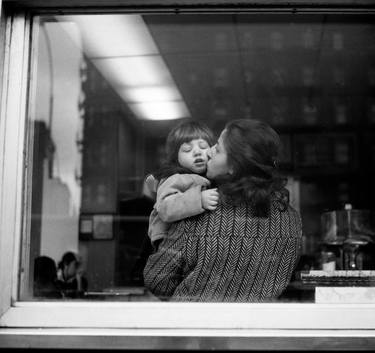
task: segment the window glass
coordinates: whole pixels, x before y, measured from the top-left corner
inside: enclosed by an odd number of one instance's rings
[[[332,298],[330,287],[368,286],[374,279],[375,261],[373,243],[375,233],[373,209],[375,198],[374,174],[375,168],[375,28],[372,16],[208,14],[174,15],[103,14],[99,15],[37,16],[32,42],[34,50],[31,65],[30,113],[31,121],[29,132],[32,143],[28,156],[32,169],[28,199],[26,242],[29,246],[23,265],[28,274],[21,293],[21,300],[48,299],[150,301],[161,299],[145,286],[143,271],[148,258],[156,250],[148,235],[149,219],[155,203],[154,194],[149,192],[146,177],[159,169],[166,157],[165,144],[168,133],[180,122],[196,120],[205,124],[213,131],[215,142],[227,123],[236,119],[258,120],[268,123],[281,136],[282,150],[277,165],[286,178],[292,207],[302,216],[302,241],[298,260],[289,267],[288,283],[273,300],[311,302]],[[253,253],[241,243],[231,256],[243,257]],[[223,286],[239,286],[248,278],[244,274],[228,283],[223,279]],[[207,258],[215,257],[215,247],[207,246]],[[212,263],[208,260],[203,267],[208,272]],[[181,271],[193,265],[183,262]]]

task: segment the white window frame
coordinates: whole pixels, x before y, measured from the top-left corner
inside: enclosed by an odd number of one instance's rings
[[[6,23],[5,30],[0,35],[0,51],[2,67],[0,126],[0,348],[53,348],[124,349],[131,348],[154,349],[308,349],[370,349],[375,347],[375,304],[253,303],[226,304],[222,303],[115,302],[68,301],[37,302],[17,302],[17,285],[22,274],[19,270],[22,235],[24,227],[22,214],[24,207],[24,179],[28,172],[26,162],[27,130],[26,107],[29,76],[30,36],[31,30],[30,11],[37,6],[42,12],[53,9],[72,11],[72,0],[69,9],[63,0],[3,0],[3,7],[9,3],[17,5],[11,16],[3,16]],[[238,0],[237,5],[249,11],[275,11],[275,4],[285,11],[301,8],[307,11],[354,11],[368,7],[370,12],[375,10],[372,0],[354,1],[346,0],[314,1],[256,1]],[[176,2],[181,5],[181,9],[193,9],[198,1],[114,0],[76,0],[76,6],[88,6],[87,11],[111,11],[115,8],[130,10],[144,7],[144,11],[156,5],[174,11]],[[212,10],[231,5],[229,0],[201,0],[201,4]],[[327,2],[333,7],[327,9]]]

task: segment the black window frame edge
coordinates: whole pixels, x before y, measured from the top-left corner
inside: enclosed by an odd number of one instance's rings
[[[294,0],[290,1],[280,0],[202,0],[78,0],[55,0],[51,1],[45,0],[2,0],[10,9],[26,9],[39,12],[39,13],[55,11],[61,14],[68,12],[70,13],[79,12],[97,12],[100,7],[100,12],[123,11],[129,12],[134,11],[152,12],[157,11],[182,13],[187,12],[192,12],[213,11],[218,12],[222,11],[241,12],[281,12],[285,11],[294,13],[301,12],[319,12],[324,11],[327,13],[356,12],[371,11],[375,10],[375,2],[371,0]]]

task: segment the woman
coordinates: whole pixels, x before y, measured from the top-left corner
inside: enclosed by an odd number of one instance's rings
[[[63,255],[61,260],[58,265],[57,278],[57,283],[64,297],[75,298],[82,297],[87,290],[88,284],[87,279],[83,276],[81,271],[79,259],[75,253],[69,251]]]
[[[145,286],[155,295],[162,299],[168,299],[176,301],[241,302],[275,301],[287,286],[300,255],[302,233],[300,215],[289,205],[285,179],[280,177],[277,171],[277,159],[280,147],[280,141],[276,132],[265,123],[254,120],[235,120],[228,123],[217,142],[210,150],[207,168],[207,177],[215,182],[220,193],[220,204],[215,210],[174,223],[157,251],[150,256],[144,270]]]

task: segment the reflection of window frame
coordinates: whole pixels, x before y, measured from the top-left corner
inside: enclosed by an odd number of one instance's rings
[[[23,6],[12,14],[4,14],[8,4],[3,2],[2,23],[6,25],[6,30],[0,32],[5,42],[4,48],[0,48],[0,62],[5,68],[2,78],[1,89],[0,144],[0,296],[0,347],[107,348],[173,348],[177,349],[244,348],[289,349],[304,348],[372,348],[375,344],[375,304],[307,304],[303,303],[251,304],[135,302],[17,302],[17,282],[25,283],[25,274],[17,268],[21,257],[27,256],[27,242],[20,236],[28,230],[22,215],[28,208],[23,199],[23,183],[29,172],[25,164],[24,153],[27,149],[26,130],[28,74],[29,44],[31,25],[29,11],[42,1],[27,0],[18,2]],[[156,8],[160,11],[174,11],[177,2],[182,9],[186,7],[194,10],[194,0],[164,0],[165,9],[157,0],[105,0],[90,1],[92,10],[102,11],[104,5],[120,9],[144,9]],[[307,4],[316,11],[323,11],[327,3],[333,4],[332,10],[348,11],[349,1],[314,1],[296,0],[283,3],[286,11],[301,8]],[[261,11],[260,3],[265,3],[262,8],[280,12],[284,7],[276,0],[263,2],[240,0],[235,3],[245,6],[256,4]],[[52,10],[75,11],[61,0],[45,0],[46,6]],[[201,2],[214,10],[232,1],[223,0],[205,0]],[[360,3],[369,10],[375,10],[372,0],[352,1],[353,10]],[[76,0],[75,6],[85,5],[86,1]],[[248,7],[252,12],[257,9]]]

